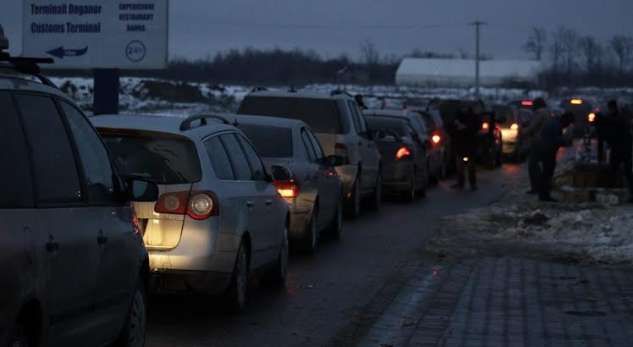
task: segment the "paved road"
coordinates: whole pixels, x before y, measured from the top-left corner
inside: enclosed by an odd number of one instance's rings
[[[381,296],[398,290],[399,275],[411,259],[418,257],[425,242],[432,234],[438,218],[491,203],[503,194],[505,186],[502,182],[515,176],[520,167],[508,165],[500,170],[480,173],[480,190],[476,192],[454,192],[449,189],[450,182],[444,182],[430,191],[427,198],[414,204],[388,203],[379,214],[362,216],[359,220],[346,223],[343,239],[339,242],[325,242],[315,256],[292,256],[291,261],[288,287],[282,291],[256,287],[247,311],[239,315],[225,315],[216,308],[216,304],[203,298],[181,297],[162,297],[153,301],[149,319],[148,346],[170,347],[185,346],[299,346],[346,345],[352,342],[360,312],[366,311],[368,306],[380,308]]]

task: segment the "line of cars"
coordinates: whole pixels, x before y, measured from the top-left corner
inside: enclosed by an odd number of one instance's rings
[[[0,172],[4,184],[0,188],[0,268],[0,344],[13,346],[144,345],[148,293],[198,292],[223,297],[222,305],[233,312],[245,309],[253,276],[272,286],[283,287],[287,278],[289,253],[293,250],[315,253],[322,237],[341,238],[344,215],[357,219],[364,209],[379,211],[385,194],[394,194],[409,202],[424,195],[430,183],[445,177],[452,161],[445,116],[432,111],[397,110],[362,110],[357,100],[342,91],[324,95],[302,93],[257,91],[245,97],[237,114],[202,114],[184,118],[147,116],[106,115],[89,118],[39,72],[37,64],[46,60],[11,57],[0,49],[0,114],[4,123],[0,130],[0,161],[9,166]]]

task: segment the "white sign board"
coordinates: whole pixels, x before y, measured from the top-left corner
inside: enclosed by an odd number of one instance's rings
[[[23,0],[24,7],[23,32],[23,55],[33,57],[51,57],[56,61],[52,68],[78,68],[82,69],[103,68],[134,69],[158,69],[166,67],[168,54],[168,0]]]

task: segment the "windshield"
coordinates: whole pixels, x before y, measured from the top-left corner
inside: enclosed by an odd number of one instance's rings
[[[278,117],[302,120],[310,126],[315,133],[339,134],[344,132],[341,123],[336,100],[332,99],[301,98],[295,97],[266,97],[253,96],[245,98],[240,107],[239,113],[242,114],[271,116]]]
[[[382,130],[389,130],[394,132],[403,137],[407,135],[406,133],[404,121],[397,119],[387,117],[375,116],[366,117],[369,128],[373,131]]]
[[[291,129],[287,128],[272,126],[248,125],[240,125],[240,129],[248,136],[255,146],[257,151],[262,157],[275,158],[288,158],[293,156],[293,146],[292,133]]]
[[[181,137],[164,134],[148,133],[136,134],[115,134],[101,131],[105,144],[109,148],[114,163],[123,176],[136,176],[145,178],[158,184],[178,184],[193,183],[201,180],[201,169],[195,146],[190,140]]]

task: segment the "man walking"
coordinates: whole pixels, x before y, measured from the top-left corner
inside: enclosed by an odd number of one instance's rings
[[[477,137],[479,126],[478,116],[470,106],[465,110],[461,110],[458,114],[452,126],[452,141],[456,155],[456,165],[458,182],[451,187],[462,190],[465,186],[466,172],[467,171],[470,187],[472,191],[477,191],[477,182],[475,156],[478,148]]]
[[[531,150],[529,162],[530,176],[531,181],[538,194],[540,200],[546,202],[557,202],[551,196],[551,184],[556,166],[556,155],[560,147],[571,144],[571,139],[564,138],[563,130],[569,126],[574,122],[574,116],[571,112],[566,112],[559,118],[551,118],[546,121],[538,137],[536,138]]]
[[[530,153],[530,158],[534,150],[534,146],[542,130],[545,123],[550,117],[549,111],[547,109],[547,104],[543,98],[538,98],[534,100],[532,108],[533,110],[533,115],[529,124],[523,131],[523,134],[529,143]],[[537,176],[540,169],[536,167],[533,160],[530,160],[528,164],[531,189],[527,194],[537,194]]]

